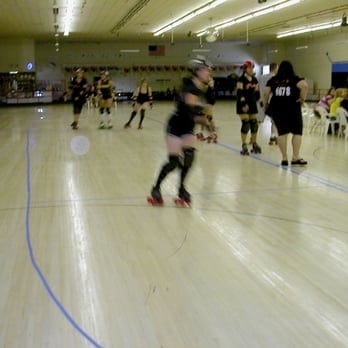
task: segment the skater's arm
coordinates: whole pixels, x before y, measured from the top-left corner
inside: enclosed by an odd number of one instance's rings
[[[240,107],[243,111],[243,112],[247,113],[249,109],[249,107],[246,102],[245,95],[244,97],[244,92],[243,83],[241,82],[237,82],[237,104],[238,108]]]
[[[263,101],[263,105],[265,110],[267,109],[270,96],[271,90],[271,88],[267,86],[264,88]]]
[[[296,101],[301,103],[301,106],[305,101],[307,96],[308,90],[308,85],[306,81],[304,80],[300,80],[297,84],[298,89],[299,87],[300,93],[300,98]]]
[[[202,124],[206,124],[207,121],[206,116],[204,112],[204,108],[203,106],[198,104],[199,103],[199,99],[197,95],[190,93],[186,93],[184,96],[184,101],[186,105],[189,115],[194,121],[196,123]]]

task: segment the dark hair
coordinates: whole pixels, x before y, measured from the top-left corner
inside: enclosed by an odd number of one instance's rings
[[[337,89],[333,86],[331,87],[330,87],[326,95],[330,95],[332,91],[332,90],[336,90]]]
[[[289,61],[282,61],[279,66],[276,76],[282,78],[290,78],[296,76],[292,65]]]

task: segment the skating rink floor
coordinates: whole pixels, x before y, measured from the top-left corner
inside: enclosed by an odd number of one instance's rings
[[[143,130],[137,130],[138,115],[130,129],[122,129],[132,110],[129,102],[121,103],[113,111],[114,129],[98,130],[98,110],[83,108],[79,130],[71,131],[72,105],[0,107],[0,161],[1,169],[0,220],[0,348],[75,348],[96,347],[121,348],[348,348],[348,141],[331,135],[310,134],[305,128],[301,156],[310,163],[305,167],[280,167],[281,156],[278,147],[268,145],[270,130],[269,119],[260,125],[258,142],[262,148],[262,155],[240,156],[240,119],[236,116],[234,101],[218,101],[214,113],[219,135],[218,144],[197,143],[196,160],[187,180],[187,189],[192,193],[192,208],[179,208],[173,203],[179,179],[177,172],[171,173],[161,187],[166,204],[162,207],[151,207],[146,198],[160,167],[166,159],[163,132],[165,121],[173,107],[172,102],[156,102],[152,110],[147,110]]]

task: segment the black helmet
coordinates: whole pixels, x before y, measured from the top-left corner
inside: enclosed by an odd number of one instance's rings
[[[189,62],[188,70],[192,73],[195,74],[196,71],[204,67],[212,68],[212,64],[204,59],[205,58],[194,58],[196,59],[191,59]]]

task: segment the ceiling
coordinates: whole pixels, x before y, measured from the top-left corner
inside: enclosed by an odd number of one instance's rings
[[[212,27],[229,19],[238,17],[275,4],[285,0],[268,0],[262,3],[257,0],[229,0],[162,35],[155,37],[152,32],[173,20],[211,1],[185,0],[75,0],[72,13],[72,27],[69,36],[63,36],[63,21],[67,14],[67,0],[0,0],[0,38],[29,38],[39,41],[53,41],[57,39],[54,35],[58,31],[60,42],[69,41],[96,42],[100,41],[131,42],[145,41],[151,43],[170,41],[180,42],[187,41],[200,41],[196,33],[202,29]],[[342,19],[343,13],[348,11],[347,0],[302,0],[300,3],[282,10],[254,18],[248,21],[225,28],[219,31],[218,40],[233,41],[247,40],[254,41],[275,41],[277,33],[302,26]],[[326,29],[320,32],[348,31],[348,27],[339,27],[334,29]],[[201,40],[205,40],[204,35]]]

